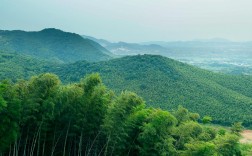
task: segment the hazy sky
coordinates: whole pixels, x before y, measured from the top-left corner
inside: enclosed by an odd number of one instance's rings
[[[0,0],[0,29],[7,30],[12,30],[17,29],[34,31],[52,27],[67,31],[88,35],[113,41],[129,41],[127,42],[156,41],[187,40],[219,37],[234,40],[252,40],[252,0]]]

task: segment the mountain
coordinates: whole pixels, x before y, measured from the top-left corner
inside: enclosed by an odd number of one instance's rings
[[[105,47],[110,44],[114,44],[113,43],[103,39],[98,39],[94,37],[90,36],[82,35],[83,38],[92,40],[98,43],[104,47]]]
[[[133,55],[142,54],[149,54],[160,55],[175,59],[198,67],[216,72],[226,73],[231,74],[235,74],[252,75],[252,42],[235,42],[225,39],[221,38],[205,39],[200,39],[189,41],[172,41],[168,42],[162,41],[156,41],[137,43],[133,43],[119,42],[115,43],[102,39],[97,39],[93,37],[87,36],[82,37],[87,38],[93,40],[112,52],[113,53],[119,56]]]
[[[129,56],[108,61],[92,63],[80,61],[72,64],[62,65],[49,71],[59,75],[60,77],[65,83],[77,81],[85,75],[95,72],[100,73],[105,85],[119,93],[123,90],[129,90],[135,92],[144,98],[149,106],[162,108],[171,110],[177,108],[178,105],[182,105],[193,112],[197,112],[202,116],[209,115],[213,117],[215,123],[227,125],[237,121],[241,121],[247,126],[252,124],[252,89],[252,77],[248,76],[234,76],[215,73],[205,70],[161,56],[149,55],[138,55],[134,56]]]
[[[64,63],[74,62],[79,60],[96,61],[106,60],[110,59],[113,55],[108,50],[101,46],[97,43],[89,39],[85,39],[79,35],[74,33],[65,32],[54,28],[48,28],[50,29],[45,29],[41,31],[35,32],[27,32],[18,30],[10,31],[0,31],[0,50],[5,51],[10,51],[35,57],[39,59],[45,59],[54,61]]]
[[[81,37],[86,38],[92,40],[98,43],[110,51],[114,54],[118,56],[134,55],[143,54],[153,54],[166,56],[170,56],[171,51],[167,48],[161,46],[157,44],[152,44],[144,45],[136,43],[118,42],[110,42],[106,40],[102,39],[98,39],[90,36],[86,36],[84,35]]]
[[[104,46],[108,49],[113,53],[117,55],[130,55],[147,54],[165,55],[167,55],[171,52],[168,49],[163,47],[159,45],[154,44],[146,45],[142,45],[134,43],[119,42],[117,43],[110,44],[106,46]]]
[[[166,42],[159,41],[155,42],[151,42],[141,43],[144,45],[153,44],[157,44],[169,49],[173,52],[170,56],[164,55],[165,56],[181,61],[200,67],[206,69],[219,72],[235,74],[252,74],[252,46],[251,42],[235,42],[220,38],[213,38],[215,39],[201,40],[186,41]]]
[[[237,61],[248,60],[248,57],[252,58],[252,44],[248,42],[234,42],[224,39],[219,38],[215,38],[215,39],[198,40],[188,41],[175,41],[169,42],[157,41],[140,43],[143,45],[156,44],[169,49],[173,52],[171,57],[176,59],[180,59],[189,60],[196,62],[200,62],[205,63],[202,61],[214,61],[219,60],[220,62],[229,60],[230,61]]]

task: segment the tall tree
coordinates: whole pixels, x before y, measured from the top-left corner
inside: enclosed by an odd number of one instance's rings
[[[142,132],[139,135],[138,140],[140,143],[140,155],[174,155],[177,153],[173,144],[175,140],[173,139],[172,134],[171,136],[174,127],[177,123],[177,121],[175,117],[168,112],[158,109],[153,111],[147,119],[147,121],[141,128]]]
[[[105,150],[105,154],[109,154],[122,155],[124,151],[130,147],[127,147],[128,143],[129,133],[128,135],[129,124],[128,120],[133,113],[136,112],[144,107],[144,101],[140,97],[135,94],[131,92],[126,91],[121,93],[121,95],[117,98],[113,104],[109,106],[108,112],[105,118],[103,126],[103,130],[106,136]]]
[[[12,83],[6,80],[0,82],[0,151],[3,151],[9,147],[17,138],[19,133],[19,129],[18,125],[20,116],[20,102],[17,98],[17,95],[14,88]],[[13,151],[12,147],[10,150]]]

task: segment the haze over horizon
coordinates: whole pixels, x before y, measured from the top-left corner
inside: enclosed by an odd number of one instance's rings
[[[15,0],[2,0],[0,6],[1,30],[15,30],[38,31],[47,28],[56,28],[65,31],[77,33],[83,35],[87,35],[112,41],[140,42],[155,41],[165,41],[188,40],[218,38],[223,38],[235,41],[247,41],[252,40],[252,34],[251,30],[252,24],[252,10],[251,12],[252,1],[248,0],[242,0],[238,1],[234,0],[158,0],[154,1],[144,0],[130,0],[126,1],[120,0],[109,0],[105,1],[99,0],[74,0],[70,1],[64,0],[36,0],[38,1],[26,0],[21,1]]]

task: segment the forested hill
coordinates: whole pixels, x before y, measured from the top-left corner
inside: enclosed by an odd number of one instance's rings
[[[16,30],[14,31],[0,31],[0,50],[17,52],[21,54],[31,55],[32,56],[41,59],[46,59],[65,63],[74,62],[79,60],[96,61],[107,60],[111,58],[112,54],[107,50],[101,46],[97,43],[91,40],[82,38],[80,35],[73,33],[65,32],[57,29],[49,28],[50,29],[45,29],[41,31],[35,32],[28,32]]]
[[[196,112],[203,116],[205,115],[209,115],[213,117],[215,123],[230,124],[236,121],[242,121],[246,125],[250,125],[252,120],[252,90],[252,78],[247,76],[231,76],[218,74],[197,68],[174,60],[159,56],[147,55],[140,55],[136,56],[132,56],[101,62],[94,63],[78,62],[71,64],[59,66],[49,71],[58,74],[64,82],[72,82],[76,81],[84,75],[95,72],[100,73],[103,80],[108,87],[119,93],[123,90],[128,90],[133,91],[142,96],[146,101],[149,106],[158,107],[171,110],[172,109],[177,108],[178,105],[182,105],[191,111]]]
[[[53,66],[57,67],[56,66],[59,64],[45,60],[39,59],[37,59],[28,55],[21,54],[9,52],[4,52],[0,50],[0,80],[7,79],[9,79],[15,81],[18,79],[29,79],[30,77],[48,70]]]
[[[252,116],[251,112],[252,108],[252,77],[248,76],[234,76],[214,73],[191,66],[174,60],[159,56],[149,55],[130,56],[101,62],[93,62],[81,61],[70,64],[59,64],[33,58],[29,56],[6,52],[0,52],[0,80],[7,78],[12,80],[23,79],[27,79],[32,76],[40,73],[51,72],[59,75],[61,79],[64,83],[75,82],[84,77],[84,75],[96,72],[100,73],[104,83],[118,94],[123,90],[133,91],[140,95],[145,99],[148,106],[159,107],[170,110],[177,108],[178,105],[182,105],[191,111],[199,113],[202,116],[209,115],[213,117],[215,123],[228,124],[238,121],[243,121],[244,125],[251,126]]]
[[[242,129],[241,123],[234,123],[229,131],[222,128],[219,128],[206,124],[212,121],[209,117],[200,118],[199,114],[190,112],[186,109],[180,106],[175,110],[170,112],[157,108],[147,108],[142,98],[134,93],[126,91],[117,96],[110,90],[104,86],[98,74],[92,74],[87,76],[79,82],[72,84],[62,85],[57,75],[47,73],[35,76],[28,80],[21,80],[14,84],[8,81],[0,81],[0,156],[18,155],[43,156],[74,156],[79,155],[96,156],[98,155],[103,156],[110,155],[123,156],[127,155],[132,156],[210,156],[239,156],[244,155],[252,149],[249,145],[239,143],[239,133]],[[204,124],[199,124],[197,120],[202,120]]]

